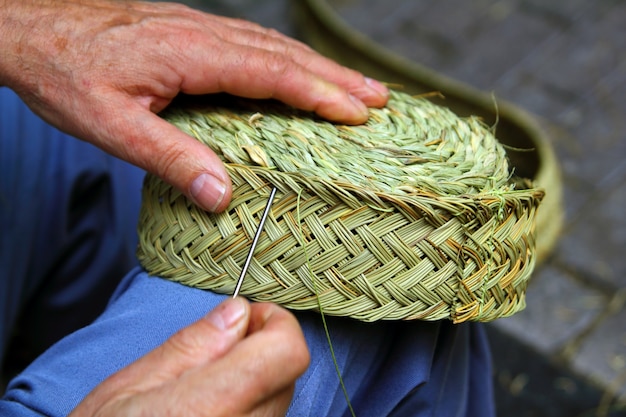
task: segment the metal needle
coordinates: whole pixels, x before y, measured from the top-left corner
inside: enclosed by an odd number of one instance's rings
[[[245,262],[240,275],[238,279],[236,287],[233,294],[233,298],[237,297],[243,282],[244,277],[249,267],[256,246],[261,233],[268,214],[277,190],[276,188],[273,188],[270,195],[259,224]]]

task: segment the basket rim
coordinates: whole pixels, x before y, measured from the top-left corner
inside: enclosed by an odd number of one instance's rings
[[[318,178],[314,181],[298,172],[283,172],[264,167],[225,163],[227,171],[233,171],[243,176],[254,175],[265,181],[264,185],[268,190],[273,186],[277,187],[283,191],[291,190],[297,193],[310,190],[321,196],[325,193],[329,192],[341,197],[351,207],[366,205],[379,210],[388,210],[398,206],[419,208],[425,206],[447,209],[455,208],[465,209],[494,204],[517,205],[539,204],[545,195],[545,191],[541,188],[514,189],[502,191],[495,194],[489,193],[466,194],[453,196],[436,194],[425,190],[412,193],[397,193],[374,190],[365,190],[352,184]],[[324,193],[316,192],[324,189]],[[353,197],[346,201],[347,196]],[[351,200],[354,205],[350,204]]]

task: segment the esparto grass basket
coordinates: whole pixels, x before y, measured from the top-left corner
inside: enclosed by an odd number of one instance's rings
[[[370,110],[370,120],[362,126],[336,125],[276,102],[238,99],[226,96],[172,107],[162,117],[213,149],[224,161],[233,183],[233,199],[227,211],[216,215],[203,211],[167,183],[151,175],[146,176],[139,226],[139,261],[150,274],[219,293],[232,294],[272,186],[278,191],[240,293],[253,300],[274,302],[295,310],[321,310],[324,314],[350,317],[364,321],[389,320],[417,320],[488,321],[513,314],[525,307],[525,292],[535,261],[534,220],[543,192],[509,171],[505,150],[487,126],[475,117],[461,118],[423,98],[392,91],[387,107]]]

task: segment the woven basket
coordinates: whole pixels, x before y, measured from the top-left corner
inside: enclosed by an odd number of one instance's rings
[[[275,102],[218,97],[219,106],[209,102],[175,105],[162,117],[209,146],[223,159],[233,182],[233,196],[228,211],[215,215],[201,210],[169,185],[151,175],[146,176],[139,227],[139,261],[149,273],[190,286],[227,294],[232,294],[272,187],[279,189],[240,292],[252,300],[274,302],[295,310],[322,310],[324,314],[351,317],[365,322],[384,319],[476,321],[488,321],[513,314],[525,307],[525,290],[534,265],[534,218],[543,193],[509,173],[505,150],[478,118],[461,118],[423,98],[417,98],[393,91],[386,108],[370,110],[370,120],[363,126],[345,126],[329,123]]]

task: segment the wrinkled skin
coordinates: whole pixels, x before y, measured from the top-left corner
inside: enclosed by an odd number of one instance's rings
[[[352,124],[365,122],[367,115],[366,106],[383,106],[387,99],[387,89],[382,85],[319,55],[306,46],[279,33],[245,21],[215,16],[175,4],[100,0],[0,0],[0,84],[13,88],[32,109],[50,123],[77,137],[88,141],[110,153],[156,174],[179,189],[208,211],[222,211],[228,206],[231,193],[230,181],[221,162],[207,147],[193,140],[156,116],[178,93],[203,94],[222,92],[253,98],[275,98],[302,109],[314,111],[328,120]]]

